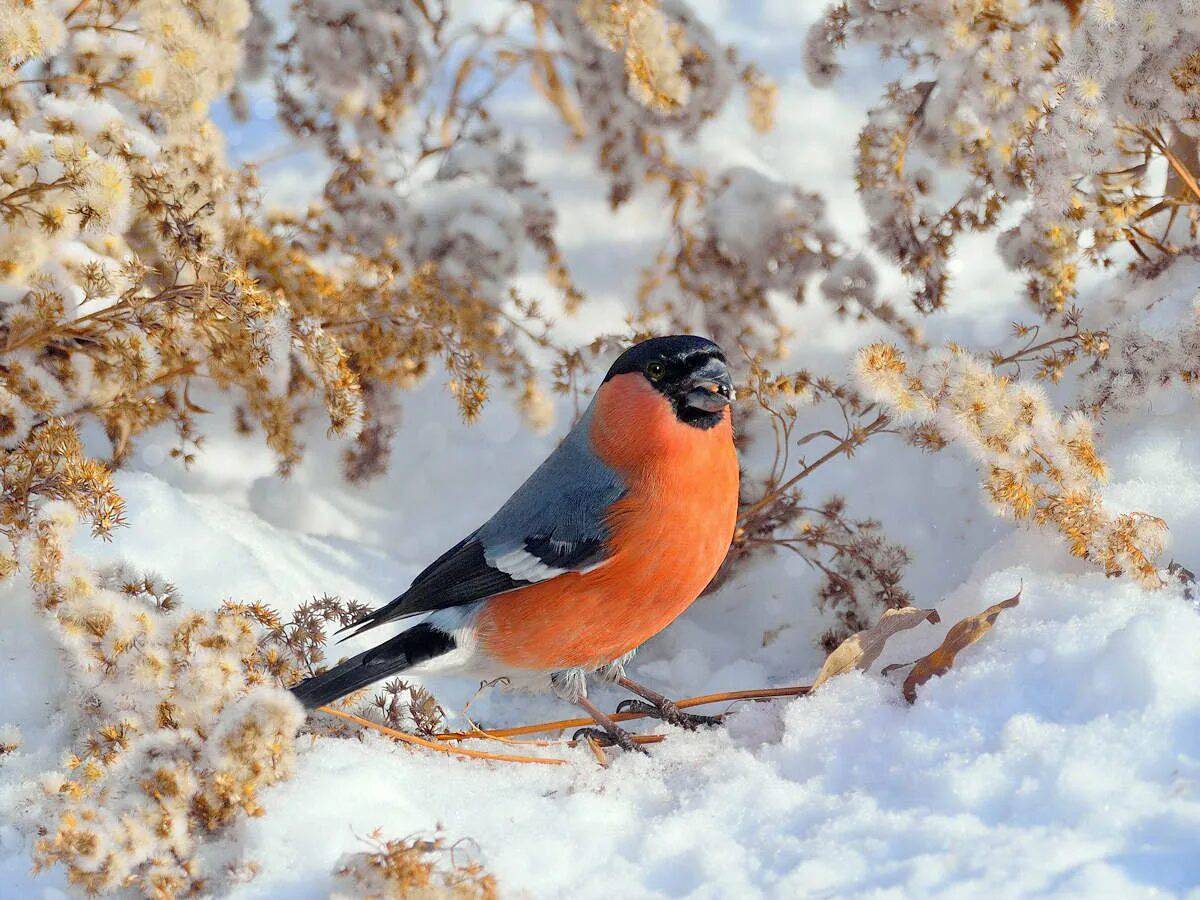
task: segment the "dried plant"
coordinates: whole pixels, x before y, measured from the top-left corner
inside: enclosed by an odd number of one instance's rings
[[[813,691],[833,677],[855,669],[865,671],[877,660],[884,648],[888,639],[901,631],[908,630],[926,622],[935,624],[941,621],[936,610],[911,607],[885,610],[874,625],[846,637],[826,658],[811,687]]]
[[[478,862],[471,860],[470,845],[461,841],[450,845],[440,834],[428,839],[416,837],[385,840],[377,830],[365,842],[370,849],[342,855],[335,866],[333,898],[368,898],[372,900],[392,900],[396,898],[461,898],[465,900],[491,900],[499,896],[496,880]]]
[[[375,719],[393,729],[430,737],[445,729],[445,713],[433,695],[423,686],[400,679],[394,679],[384,684],[370,699],[368,704],[357,713],[364,718]]]
[[[903,547],[889,540],[875,520],[853,520],[846,515],[846,500],[835,496],[816,506],[806,503],[800,484],[821,467],[840,458],[848,458],[872,437],[890,432],[890,418],[852,388],[804,371],[776,374],[751,357],[749,381],[742,389],[742,420],[748,420],[752,411],[770,424],[773,454],[770,466],[763,473],[746,473],[739,523],[729,557],[715,584],[720,584],[732,568],[756,552],[781,548],[797,555],[822,576],[816,603],[835,612],[839,624],[822,637],[821,643],[828,652],[853,632],[861,630],[886,610],[909,605],[913,600],[900,583],[909,559]],[[840,425],[804,433],[803,427],[821,406],[836,408]],[[798,450],[812,445],[821,448],[819,456],[795,458]]]
[[[401,394],[439,370],[467,420],[503,385],[531,428],[552,426],[551,390],[580,401],[619,342],[653,330],[698,330],[740,351],[738,435],[747,464],[738,533],[723,576],[758,552],[795,552],[820,576],[815,599],[836,617],[825,649],[880,622],[917,621],[901,579],[909,558],[853,496],[808,499],[806,479],[829,463],[857,464],[856,450],[898,435],[931,452],[956,443],[975,459],[994,511],[1059,533],[1074,554],[1154,586],[1165,524],[1151,514],[1113,511],[1100,499],[1105,470],[1094,429],[1103,417],[1128,414],[1168,384],[1200,385],[1200,327],[1194,302],[1162,299],[1195,271],[1200,210],[1200,20],[1192,3],[920,2],[897,6],[852,0],[833,6],[809,36],[808,69],[818,83],[837,75],[837,49],[859,43],[911,63],[912,73],[885,87],[858,141],[855,173],[874,248],[912,282],[913,313],[902,314],[864,253],[836,231],[819,192],[744,168],[708,171],[684,163],[679,149],[724,110],[740,87],[752,128],[769,130],[778,110],[776,86],[680,0],[513,0],[489,24],[461,23],[444,3],[294,0],[284,9],[241,0],[0,0],[0,577],[21,579],[62,650],[79,740],[64,772],[47,773],[23,809],[42,865],[59,864],[82,889],[172,896],[214,891],[254,869],[207,871],[202,844],[259,809],[258,794],[289,772],[300,711],[277,689],[326,665],[326,631],[359,617],[362,607],[329,595],[301,603],[287,620],[261,604],[229,602],[212,614],[187,613],[167,580],[127,566],[91,571],[66,551],[73,521],[106,538],[127,516],[112,477],[149,428],[173,429],[175,459],[186,465],[203,449],[207,406],[233,412],[240,430],[267,443],[284,475],[302,459],[301,426],[319,416],[342,445],[345,476],[360,481],[388,472],[390,444],[402,434]],[[594,162],[615,209],[640,191],[663,199],[663,245],[644,273],[626,333],[579,348],[558,346],[549,309],[569,314],[585,303],[555,239],[556,207],[492,99],[523,76]],[[1036,323],[1015,325],[1018,347],[927,350],[918,318],[953,302],[952,264],[962,234],[997,230],[1002,214],[1018,224],[996,237],[1006,264],[1026,274]],[[273,89],[281,128],[319,157],[317,190],[306,208],[266,208],[255,168],[230,166],[209,107],[223,97],[241,111],[255,82]],[[442,842],[376,840],[371,851],[341,860],[338,881],[352,895],[496,891],[478,866],[445,866]],[[876,340],[859,354],[855,378],[788,369],[790,307],[816,295]],[[421,687],[397,680],[337,711],[428,747],[443,725],[440,707]],[[513,281],[532,259],[548,278],[554,303],[517,291]],[[1084,304],[1076,294],[1084,269],[1130,271]],[[98,425],[110,441],[105,460],[85,453],[81,430]],[[1062,388],[1068,412],[1056,411],[1030,377]],[[1,732],[0,756],[14,751],[20,737]]]
[[[934,651],[918,660],[905,678],[902,692],[909,703],[915,702],[918,688],[934,676],[941,677],[952,668],[959,652],[978,641],[991,630],[1002,611],[1019,606],[1020,596],[1019,590],[1014,596],[993,605],[981,612],[964,618],[952,626],[941,644]]]
[[[876,296],[876,276],[868,261],[849,251],[826,221],[823,198],[743,167],[722,172],[711,184],[706,178],[671,186],[677,198],[669,245],[643,276],[639,299],[643,327],[668,322],[668,327],[706,332],[727,346],[742,346],[774,358],[782,354],[791,336],[772,301],[773,294],[802,304],[818,275],[821,296],[843,317],[884,322],[908,342],[919,342],[918,330],[899,316],[892,305]]]
[[[281,680],[289,684],[303,677],[311,677],[324,669],[327,626],[343,627],[360,620],[371,608],[354,600],[344,601],[337,596],[323,595],[301,603],[293,610],[291,620],[284,622],[272,612],[262,607],[246,607],[250,612],[268,628],[263,642],[289,661],[290,669],[280,673]]]
[[[63,666],[68,673],[77,740],[61,771],[44,772],[19,806],[27,825],[39,835],[33,850],[37,866],[62,865],[70,881],[92,894],[130,888],[148,896],[182,896],[203,892],[223,873],[207,871],[197,854],[206,836],[217,836],[241,816],[262,814],[258,792],[289,774],[294,756],[293,738],[304,716],[297,702],[274,686],[293,665],[264,650],[260,632],[274,624],[274,613],[261,608],[227,606],[207,615],[175,608],[175,590],[157,577],[117,567],[95,576],[62,549],[76,512],[61,500],[47,508],[42,528],[29,542],[28,552],[42,556],[42,566],[31,579],[35,594],[47,599],[47,624],[61,649]]]
[[[1107,266],[1118,260],[1113,251],[1127,242],[1142,259],[1175,252],[1173,229],[1181,212],[1188,226],[1176,232],[1195,241],[1200,191],[1194,191],[1200,93],[1194,74],[1200,37],[1194,6],[1187,2],[1148,5],[1140,3],[979,2],[949,5],[933,0],[896,7],[851,0],[833,5],[808,38],[808,69],[813,82],[822,85],[838,75],[837,50],[853,42],[874,46],[883,57],[900,57],[921,75],[888,85],[859,140],[858,180],[874,243],[917,283],[912,300],[923,311],[944,305],[950,289],[947,265],[959,234],[994,227],[1003,208],[1028,198],[1020,224],[1000,236],[999,249],[1009,265],[1029,274],[1029,298],[1047,315],[1063,310],[1075,296],[1079,269],[1085,265]],[[1151,235],[1149,219],[1164,212],[1168,221],[1160,236]],[[1150,164],[1156,156],[1170,162],[1165,182]]]
[[[1009,379],[961,348],[953,347],[927,355],[920,365],[911,366],[893,344],[875,343],[860,351],[857,372],[866,392],[890,409],[895,419],[906,424],[909,442],[933,453],[953,442],[965,449],[980,465],[984,490],[998,514],[1044,526],[1061,534],[1073,555],[1095,561],[1110,575],[1129,574],[1151,587],[1164,583],[1154,562],[1163,548],[1167,529],[1162,519],[1140,512],[1113,513],[1102,500],[1099,488],[1107,476],[1107,468],[1097,452],[1091,420],[1079,413],[1063,416],[1053,413],[1043,392],[1033,385]]]

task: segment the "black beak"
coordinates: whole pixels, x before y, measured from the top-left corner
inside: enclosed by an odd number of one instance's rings
[[[715,360],[692,374],[686,385],[685,401],[688,406],[710,412],[718,412],[730,404],[735,397],[731,376],[723,364]]]

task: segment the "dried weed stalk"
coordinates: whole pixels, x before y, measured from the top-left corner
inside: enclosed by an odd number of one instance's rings
[[[439,834],[431,838],[416,837],[385,840],[377,830],[365,842],[369,849],[343,855],[335,864],[333,897],[372,900],[391,900],[395,898],[454,898],[458,900],[493,900],[499,896],[497,881],[472,856],[470,845],[461,841],[451,844]]]

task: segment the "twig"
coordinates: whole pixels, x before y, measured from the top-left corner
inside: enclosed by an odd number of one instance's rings
[[[459,747],[453,748],[387,727],[349,713],[322,706],[318,710],[368,728],[378,731],[396,740],[444,753],[449,753],[457,756],[501,761],[550,765],[564,765],[569,762],[565,759],[549,757],[533,757],[491,753]]]
[[[995,360],[993,366],[997,367],[1021,361],[1030,354],[1035,354],[1050,347],[1063,343],[1075,341],[1080,337],[1078,333],[1062,336],[1047,340],[1041,343],[1028,345],[1008,356]]]
[[[1200,201],[1200,184],[1187,166],[1171,149],[1166,140],[1159,135],[1143,128],[1142,133],[1159,149],[1177,175],[1195,197]]]
[[[519,741],[499,736],[482,728],[470,718],[464,716],[470,728],[470,732],[464,732],[468,738],[477,738],[483,740],[494,740],[516,746],[533,746],[546,747],[564,744],[562,740],[539,740]],[[575,746],[575,742],[566,742],[568,746]]]
[[[756,502],[739,512],[738,523],[744,523],[787,492],[791,487],[830,460],[844,453],[849,455],[873,434],[888,425],[890,421],[886,414],[880,413],[871,423],[839,440],[838,444],[810,465],[803,466],[800,472],[781,485],[770,491]]]
[[[450,732],[440,733],[435,736],[438,741],[457,741],[485,737],[496,739],[589,726],[595,723],[589,718],[575,718],[480,732]],[[767,700],[782,697],[804,696],[811,690],[809,685],[782,688],[742,690],[705,695],[677,701],[676,705],[681,709],[721,702],[744,700]],[[631,712],[614,714],[610,717],[617,722],[645,718],[647,714]],[[663,738],[659,735],[634,736],[639,743],[652,743]],[[657,740],[644,740],[651,737]]]

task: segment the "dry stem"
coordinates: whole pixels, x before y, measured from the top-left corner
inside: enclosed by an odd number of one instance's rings
[[[557,731],[594,725],[590,718],[575,718],[534,724],[490,731],[468,732],[447,732],[436,735],[437,741],[458,741],[483,737],[500,739],[529,734]],[[781,697],[804,696],[811,690],[809,685],[767,689],[753,689],[704,695],[677,701],[676,705],[681,709],[721,702],[745,700],[767,700]],[[617,713],[610,717],[617,722],[634,720],[647,717],[644,713]],[[662,735],[634,736],[639,743],[650,743],[644,738],[656,738],[661,740]]]
[[[808,476],[816,469],[832,459],[844,453],[849,455],[869,437],[889,424],[890,420],[886,414],[880,413],[872,422],[860,429],[854,429],[845,438],[839,438],[839,443],[810,465],[802,466],[801,471],[740,512],[738,516],[738,523],[744,523],[749,520],[757,513],[781,497],[798,482]]]
[[[549,757],[544,758],[491,753],[463,748],[450,748],[434,742],[381,725],[352,714],[322,706],[318,710],[362,726],[376,730],[392,738],[403,742],[420,746],[439,752],[450,753],[457,756],[501,761],[551,765],[563,765],[568,763],[565,759]]]

